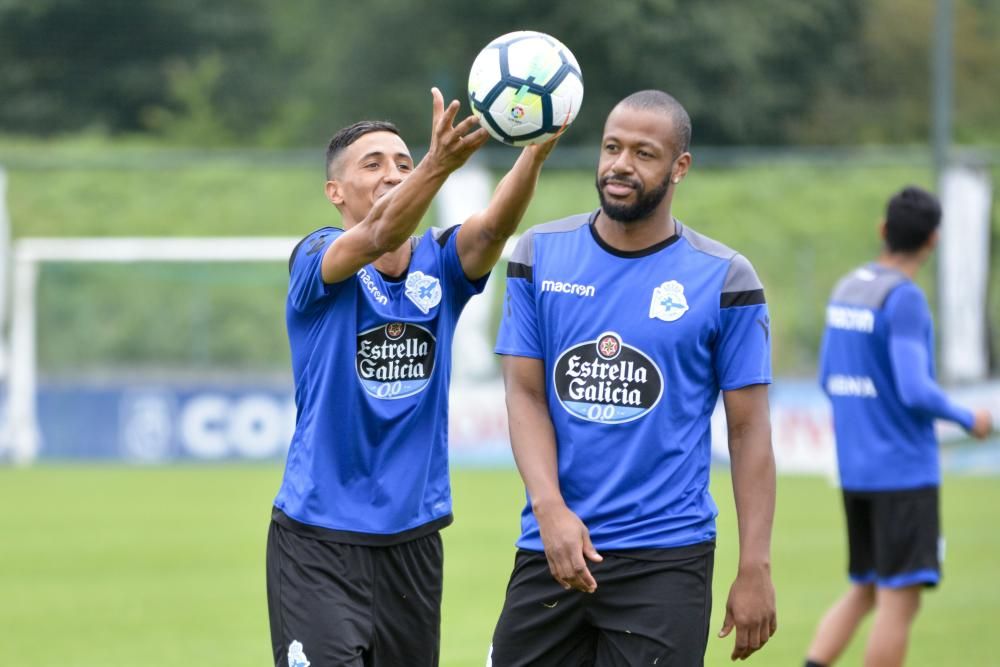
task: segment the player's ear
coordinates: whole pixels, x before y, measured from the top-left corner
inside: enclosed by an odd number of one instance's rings
[[[326,197],[333,205],[338,206],[343,205],[344,199],[340,182],[336,180],[328,180],[325,185],[325,191]]]
[[[692,155],[686,151],[680,155],[674,163],[670,178],[675,185],[683,179],[690,168],[692,161]]]
[[[887,223],[885,219],[880,219],[877,226],[879,237],[882,241],[886,241],[887,237]]]
[[[935,229],[930,235],[925,245],[929,250],[934,250],[938,244],[940,239],[939,230]]]

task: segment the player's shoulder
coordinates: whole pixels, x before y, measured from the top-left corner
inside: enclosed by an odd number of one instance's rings
[[[426,240],[430,240],[442,248],[446,246],[448,242],[461,226],[459,223],[445,228],[441,227],[430,227],[423,235],[412,237],[412,243],[416,245]]]
[[[905,294],[915,291],[918,298],[923,299],[923,294],[919,287],[903,274],[897,271],[883,268],[872,263],[868,263],[853,269],[838,280],[831,295],[831,301],[839,303],[876,309],[882,308],[892,294]]]
[[[317,254],[319,251],[338,236],[344,232],[343,229],[327,226],[316,229],[309,233],[298,242],[290,254],[288,262],[288,266],[290,274],[297,257],[303,252],[308,256]]]
[[[594,212],[576,214],[560,219],[540,224],[525,232],[541,235],[573,232],[589,225],[594,216]]]
[[[573,233],[587,227],[594,216],[593,212],[573,215],[560,219],[543,223],[530,228],[523,233],[518,240],[511,258],[511,262],[525,266],[532,266],[534,262],[534,251],[536,240],[544,239],[556,234]]]
[[[698,253],[707,261],[723,263],[726,267],[726,275],[722,288],[723,293],[740,293],[751,291],[762,290],[763,287],[750,260],[738,251],[719,241],[696,231],[679,221],[676,221],[679,236],[686,242],[689,248]]]

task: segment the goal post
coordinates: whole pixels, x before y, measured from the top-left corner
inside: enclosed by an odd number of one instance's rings
[[[22,464],[29,464],[38,457],[43,441],[38,404],[39,390],[39,279],[42,267],[47,264],[99,265],[104,264],[217,264],[286,263],[295,246],[301,240],[297,237],[205,237],[199,238],[107,237],[103,238],[24,238],[14,241],[10,255],[13,266],[10,354],[6,408],[0,438],[0,459]],[[488,316],[481,314],[472,328],[456,332],[453,380],[462,385],[469,398],[479,397],[479,402],[497,403],[495,379],[484,377],[481,364],[483,341],[490,339]],[[459,438],[483,440],[481,427],[462,422],[455,425]],[[477,307],[488,311],[491,297],[479,296]],[[516,239],[511,239],[505,248],[504,259],[510,258]],[[496,289],[496,280],[490,280],[490,289]],[[491,432],[487,439],[496,440],[498,436]],[[273,316],[280,319],[283,311],[276,311]],[[499,275],[503,270],[502,265],[493,272]],[[499,427],[505,438],[505,423]]]
[[[123,264],[145,262],[188,263],[199,262],[285,262],[299,239],[286,237],[234,237],[166,238],[136,237],[132,238],[22,238],[14,243],[11,255],[13,262],[12,307],[7,403],[7,413],[0,448],[7,450],[10,459],[16,463],[30,463],[37,456],[41,443],[36,407],[37,379],[37,287],[40,265],[47,262],[78,263],[116,263]]]

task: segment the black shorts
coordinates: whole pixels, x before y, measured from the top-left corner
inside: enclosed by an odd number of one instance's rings
[[[935,586],[940,581],[940,541],[938,487],[926,487],[918,489],[870,492],[843,491],[849,547],[849,575],[852,582],[859,584],[875,584],[880,587],[899,588],[915,585]]]
[[[443,556],[442,540],[438,532],[393,546],[362,546],[319,540],[300,535],[272,520],[268,536],[266,564],[268,605],[274,662],[278,667],[335,666],[363,667],[390,665],[437,666],[439,657]]]
[[[703,664],[710,622],[714,542],[682,548],[604,553],[602,563],[587,563],[599,586],[593,594],[564,590],[551,576],[544,553],[518,550],[503,609],[494,633],[489,665],[496,667],[531,666],[540,667],[656,665],[660,667],[690,667]]]

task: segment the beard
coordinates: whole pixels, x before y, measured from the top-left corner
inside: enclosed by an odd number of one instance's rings
[[[651,191],[646,192],[642,183],[636,179],[624,177],[611,177],[597,178],[595,184],[598,192],[602,210],[609,218],[622,223],[631,223],[646,218],[658,207],[665,197],[671,184],[669,172],[663,182]],[[636,199],[633,204],[620,204],[606,200],[603,190],[603,186],[612,181],[626,183],[635,189]]]

